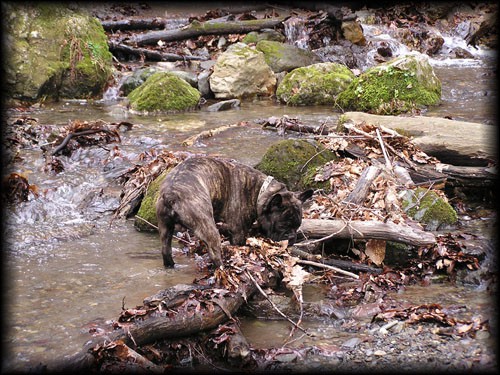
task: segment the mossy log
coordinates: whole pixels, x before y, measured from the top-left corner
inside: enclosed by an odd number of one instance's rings
[[[353,221],[314,219],[303,219],[299,231],[307,238],[313,239],[326,238],[378,239],[403,243],[415,246],[423,246],[435,244],[436,240],[434,234],[419,229],[412,226],[387,222],[353,220]]]
[[[132,44],[141,45],[151,45],[155,44],[160,40],[164,42],[169,42],[183,40],[197,37],[203,35],[238,34],[245,34],[252,31],[257,31],[268,28],[273,28],[279,25],[285,18],[270,18],[267,19],[240,21],[212,22],[208,21],[202,23],[198,21],[194,21],[188,26],[179,29],[169,30],[164,30],[152,31],[138,35],[132,36],[129,40]]]

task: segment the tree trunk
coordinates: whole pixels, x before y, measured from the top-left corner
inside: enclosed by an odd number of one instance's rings
[[[435,244],[436,240],[434,234],[406,225],[400,225],[389,222],[367,221],[351,221],[347,222],[340,220],[308,219],[304,219],[301,226],[298,231],[303,233],[306,238],[311,238],[316,239],[325,237],[334,238],[373,239],[377,239],[398,242],[416,246],[423,246]]]
[[[239,34],[244,34],[253,31],[257,31],[266,28],[273,28],[279,25],[285,18],[274,19],[267,19],[243,21],[231,21],[220,23],[212,22],[208,21],[203,23],[196,21],[192,22],[190,25],[180,29],[153,31],[138,35],[132,36],[129,41],[138,45],[149,45],[156,44],[160,39],[164,42],[169,42],[194,38],[203,35]]]

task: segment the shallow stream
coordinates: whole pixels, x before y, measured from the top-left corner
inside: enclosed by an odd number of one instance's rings
[[[175,254],[177,265],[175,269],[164,269],[161,260],[158,235],[134,230],[132,221],[110,221],[112,210],[116,205],[121,187],[114,181],[112,167],[104,168],[102,162],[114,145],[107,148],[93,147],[74,153],[70,160],[65,159],[66,171],[56,176],[43,173],[44,160],[38,147],[21,151],[23,159],[13,170],[28,175],[30,184],[35,184],[44,194],[7,212],[6,270],[7,302],[4,319],[9,330],[2,335],[8,350],[4,355],[4,366],[22,370],[42,364],[54,366],[65,356],[78,352],[89,338],[88,329],[104,321],[117,318],[122,308],[140,306],[144,298],[177,283],[191,283],[197,274],[193,258],[179,252]],[[340,114],[329,107],[288,107],[268,101],[243,102],[240,109],[221,112],[202,111],[162,116],[136,116],[128,114],[120,102],[110,101],[103,102],[65,101],[52,105],[46,105],[27,114],[39,119],[40,124],[66,125],[70,120],[103,120],[113,122],[127,121],[134,124],[132,129],[121,134],[122,142],[118,145],[123,157],[133,160],[136,155],[149,149],[185,150],[197,153],[218,154],[237,159],[250,165],[256,164],[269,146],[281,138],[275,132],[253,125],[231,129],[192,147],[181,146],[181,142],[191,135],[221,126],[273,116],[299,117],[303,122],[315,125],[325,123],[333,126]],[[465,59],[454,61],[434,61],[434,68],[443,85],[443,104],[424,113],[429,116],[449,116],[454,119],[495,124],[497,91],[494,82],[493,66],[482,60]],[[280,337],[287,334],[283,322],[270,324],[244,320],[243,329],[250,342],[256,345],[279,345]],[[453,303],[455,293],[451,291],[439,296],[441,304]],[[431,285],[430,289],[440,289],[442,285]],[[339,332],[337,337],[346,340]],[[259,325],[266,328],[256,330]]]

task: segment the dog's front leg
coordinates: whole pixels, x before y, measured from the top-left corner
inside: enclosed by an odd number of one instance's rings
[[[204,202],[194,205],[191,200],[188,204],[176,202],[174,209],[178,216],[183,226],[192,230],[195,236],[207,246],[207,250],[212,261],[216,267],[220,267],[222,265],[221,246],[221,239],[214,218],[213,210],[211,205]]]

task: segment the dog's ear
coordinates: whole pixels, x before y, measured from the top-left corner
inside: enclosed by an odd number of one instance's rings
[[[314,190],[313,189],[309,189],[301,193],[296,194],[296,196],[300,201],[304,202],[312,197]]]
[[[278,208],[282,206],[283,198],[281,194],[279,193],[275,193],[277,194],[274,194],[267,205],[267,210],[270,210],[275,207]]]

